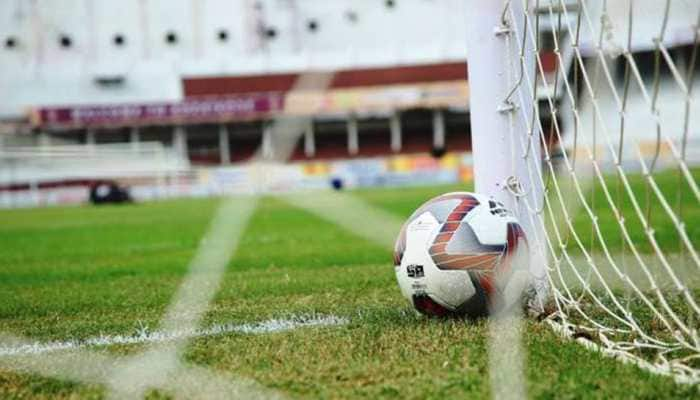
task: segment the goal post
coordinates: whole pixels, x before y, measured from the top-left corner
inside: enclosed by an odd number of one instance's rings
[[[542,209],[543,191],[540,182],[541,171],[540,156],[539,133],[533,119],[535,103],[527,92],[525,80],[532,79],[535,65],[534,45],[529,41],[522,42],[522,34],[518,38],[518,33],[528,30],[526,18],[512,19],[508,13],[512,12],[518,15],[532,14],[532,9],[526,9],[522,2],[479,1],[471,0],[469,6],[467,29],[467,63],[470,92],[469,104],[471,124],[475,187],[475,191],[492,197],[504,204],[517,215],[526,233],[530,252],[529,283],[537,296],[530,306],[541,310],[547,293],[547,280],[545,270],[545,253],[542,247],[543,225],[540,214],[531,210]],[[530,70],[530,77],[525,76],[524,69]]]

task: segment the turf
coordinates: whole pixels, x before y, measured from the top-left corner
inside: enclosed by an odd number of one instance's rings
[[[257,335],[230,334],[193,340],[185,355],[191,362],[250,378],[293,397],[328,398],[488,398],[490,391],[484,322],[431,320],[416,315],[402,298],[396,286],[390,251],[275,198],[261,198],[238,252],[229,265],[221,287],[205,319],[206,325],[218,322],[246,322],[303,313],[333,314],[350,318],[346,326],[306,328],[284,333]],[[0,330],[42,341],[87,338],[104,333],[129,335],[144,326],[155,327],[177,287],[217,205],[218,199],[172,201],[111,207],[72,207],[31,210],[0,211]],[[527,355],[526,374],[529,396],[540,398],[688,398],[700,395],[696,387],[685,386],[586,350],[582,346],[560,339],[543,324],[527,321],[524,338]],[[0,398],[94,398],[104,395],[100,388],[0,370]],[[361,190],[351,193],[403,218],[431,196],[465,187],[445,186],[437,187]],[[99,349],[108,354],[132,354],[144,348],[137,345]],[[686,221],[698,221],[698,208],[685,209]],[[697,224],[691,224],[693,241],[700,240]],[[672,173],[663,178],[675,183]]]

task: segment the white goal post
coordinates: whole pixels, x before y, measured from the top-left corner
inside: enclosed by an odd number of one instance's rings
[[[493,196],[512,208],[526,230],[531,252],[531,278],[538,295],[530,304],[557,331],[611,355],[687,383],[700,383],[700,257],[696,248],[700,192],[698,185],[700,110],[695,88],[700,77],[698,42],[700,23],[700,2],[688,0],[567,0],[505,0],[484,2],[470,1],[467,57],[476,191]]]
[[[533,105],[525,106],[522,100],[529,98],[525,86],[518,83],[522,78],[508,73],[516,68],[527,68],[532,70],[534,66],[533,46],[528,41],[520,59],[521,53],[509,42],[516,40],[513,34],[514,24],[521,24],[518,29],[523,30],[522,19],[511,22],[504,18],[504,6],[498,1],[479,2],[473,0],[470,8],[479,12],[469,13],[468,32],[468,73],[470,89],[470,107],[475,186],[475,191],[495,198],[517,213],[528,238],[530,253],[530,276],[540,298],[539,304],[532,305],[543,309],[542,302],[547,293],[547,281],[545,271],[545,253],[538,238],[543,235],[540,215],[528,212],[525,201],[520,201],[522,197],[527,197],[528,203],[540,209],[543,197],[541,185],[537,184],[541,171],[540,164],[528,161],[532,159],[540,159],[539,141],[532,130]],[[516,2],[511,5],[515,12],[523,13],[522,3]],[[523,142],[532,154],[527,157],[521,157]]]

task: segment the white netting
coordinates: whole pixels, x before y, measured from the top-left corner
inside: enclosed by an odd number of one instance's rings
[[[552,302],[547,320],[558,331],[614,355],[684,382],[700,382],[700,338],[697,331],[700,318],[700,259],[697,249],[700,196],[697,180],[700,159],[696,135],[700,114],[694,87],[698,78],[698,29],[700,25],[700,3],[696,1],[614,1],[512,0],[524,3],[527,13],[515,12],[510,0],[504,2],[502,25],[509,55],[518,54],[507,70],[513,89],[503,100],[503,109],[513,119],[524,118],[528,131],[520,142],[519,153],[512,156],[528,158],[529,175],[545,189],[544,206],[526,205],[532,219],[543,224],[544,237],[534,238],[545,249]],[[522,192],[529,189],[514,186],[513,195],[528,203]],[[542,159],[534,159],[532,146],[542,147]],[[541,162],[542,173],[535,166]]]

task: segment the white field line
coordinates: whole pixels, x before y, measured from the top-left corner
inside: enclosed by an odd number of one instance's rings
[[[346,318],[332,315],[301,315],[283,319],[271,319],[263,322],[238,324],[234,323],[218,324],[202,329],[186,329],[167,331],[151,331],[144,329],[133,335],[105,335],[82,340],[57,341],[44,343],[39,342],[27,343],[15,346],[9,345],[0,345],[0,356],[10,356],[38,354],[81,348],[103,346],[161,343],[193,338],[197,338],[222,335],[231,333],[252,334],[250,335],[284,332],[307,327],[337,326],[346,324],[350,321]]]
[[[108,391],[107,396],[132,399],[145,397],[131,388],[113,388],[108,378],[114,369],[119,367],[126,360],[121,357],[112,357],[85,349],[73,349],[75,350],[40,354],[28,354],[11,357],[0,357],[0,368],[28,374],[35,374],[55,379],[105,387]],[[176,398],[197,399],[229,399],[233,398],[256,399],[284,399],[283,394],[263,386],[250,379],[185,363],[177,363],[166,375],[158,387],[163,392]],[[1,339],[17,343],[27,343],[21,338],[3,335]]]
[[[523,338],[523,333],[525,328],[521,304],[521,300],[526,289],[530,284],[529,269],[525,266],[519,271],[512,274],[506,287],[503,296],[506,304],[514,304],[502,310],[495,312],[488,321],[488,340],[489,374],[492,393],[492,398],[499,400],[518,400],[527,398],[527,388],[525,375],[527,358]]]
[[[219,287],[228,264],[237,247],[241,237],[256,206],[257,196],[225,197],[212,219],[207,232],[201,240],[196,253],[189,263],[187,274],[166,310],[165,314],[159,325],[159,332],[196,332]],[[190,337],[184,336],[171,336],[169,341],[151,341],[151,346],[139,354],[126,358],[114,369],[107,380],[109,389],[106,399],[143,398],[148,389],[165,385],[169,376],[179,368],[180,359]]]
[[[38,354],[29,354],[17,353],[10,356],[0,356],[0,370],[13,371],[24,374],[36,374],[44,377],[89,384],[101,385],[114,367],[119,362],[119,358],[113,357],[82,349],[74,349],[76,350],[51,353]],[[14,343],[14,346],[19,347],[31,343],[25,339],[2,333],[0,337],[5,343]]]
[[[501,400],[508,399],[527,399],[527,393],[524,373],[526,360],[522,342],[523,322],[521,315],[517,314],[494,316],[488,323],[489,376],[493,399]]]
[[[212,221],[208,233],[202,241],[195,256],[190,263],[188,274],[169,307],[160,325],[162,331],[173,331],[179,329],[195,331],[219,288],[220,283],[227,265],[235,251],[241,236],[256,205],[257,197],[236,200],[230,199],[223,202]],[[149,387],[158,387],[167,383],[167,376],[177,370],[187,339],[175,339],[166,346],[158,342],[142,353],[131,358],[114,371],[108,380],[111,391],[107,397],[113,399],[143,397]],[[268,164],[259,161],[284,160],[288,159],[295,147],[297,141],[303,134],[303,129],[308,123],[308,119],[302,118],[276,118],[270,128],[270,134],[264,134],[263,143],[249,167],[254,177],[252,192],[256,194],[268,185]],[[330,84],[334,73],[302,74],[293,87],[292,92],[316,87],[325,88]],[[274,141],[278,148],[270,146]]]
[[[283,195],[278,197],[291,205],[304,210],[336,225],[352,233],[382,246],[388,249],[392,249],[404,221],[403,219],[374,205],[362,199],[347,193],[310,191]]]
[[[93,383],[99,370],[98,382],[107,385],[109,399],[142,398],[147,389],[168,388],[175,397],[195,397],[228,398],[231,394],[242,393],[244,398],[269,398],[269,390],[257,390],[255,385],[244,385],[236,392],[237,384],[222,382],[219,376],[199,368],[200,374],[192,374],[193,368],[182,365],[181,354],[189,339],[196,335],[204,336],[229,332],[264,333],[294,329],[298,327],[331,324],[313,320],[277,321],[265,324],[216,326],[205,329],[197,328],[219,286],[224,271],[238,244],[238,240],[256,205],[257,195],[249,198],[228,198],[223,201],[188,268],[189,272],[170,305],[156,333],[141,332],[133,337],[113,336],[77,341],[44,344],[13,341],[15,347],[0,347],[0,355],[22,348],[23,353],[14,353],[16,357],[0,358],[0,366],[14,370],[29,370],[44,376]],[[304,122],[302,118],[285,118],[276,120],[271,128],[277,151],[275,155],[259,151],[250,167],[258,176],[252,190],[253,195],[268,185],[266,167],[259,159],[284,160],[289,156],[308,121]],[[139,355],[123,358],[115,358],[100,356],[79,348],[91,345],[119,344],[148,343],[154,344]],[[328,87],[334,73],[304,74],[297,82],[293,90]],[[187,376],[197,388],[216,380],[224,390],[216,393],[206,393],[199,390],[191,391],[181,376]],[[65,354],[72,356],[73,373],[68,373],[65,367]],[[70,353],[42,354],[62,349],[75,349]],[[336,317],[334,324],[347,322]]]

